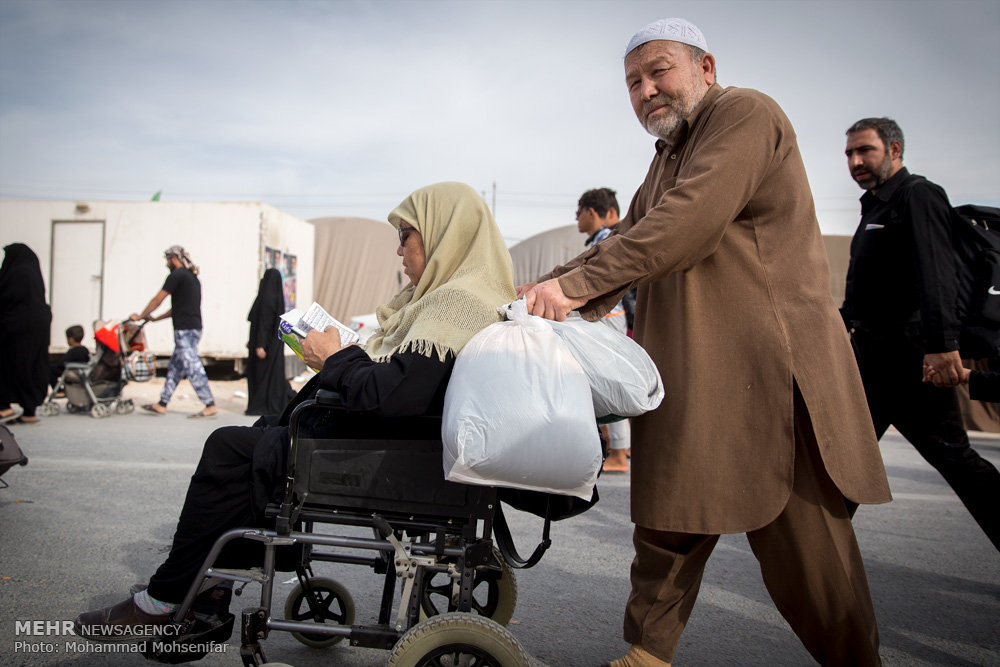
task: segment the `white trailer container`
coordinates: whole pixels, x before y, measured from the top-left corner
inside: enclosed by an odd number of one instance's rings
[[[202,287],[203,334],[199,353],[210,360],[239,360],[246,357],[249,325],[246,319],[264,269],[277,263],[286,279],[286,299],[290,290],[296,305],[307,307],[313,299],[314,227],[307,222],[262,203],[224,203],[20,201],[0,203],[0,245],[23,242],[38,254],[53,313],[50,352],[66,350],[64,331],[71,324],[83,324],[91,341],[93,320],[124,319],[141,310],[161,288],[167,274],[163,251],[173,244],[184,246],[197,266]],[[147,344],[158,355],[169,355],[173,349],[172,328],[168,319],[146,325]],[[157,312],[170,307],[168,298]]]

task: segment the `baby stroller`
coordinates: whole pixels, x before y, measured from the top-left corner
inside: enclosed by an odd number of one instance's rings
[[[147,320],[137,322],[127,321],[94,321],[96,349],[89,363],[68,363],[56,386],[39,409],[41,416],[57,416],[61,407],[54,400],[61,390],[67,399],[66,409],[71,413],[88,412],[95,418],[109,417],[112,413],[126,414],[135,410],[132,399],[122,399],[122,391],[128,381],[146,382],[155,375],[155,355],[147,350],[142,330]]]

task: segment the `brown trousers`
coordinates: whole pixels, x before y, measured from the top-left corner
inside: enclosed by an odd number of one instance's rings
[[[880,665],[878,632],[865,571],[851,522],[852,510],[823,468],[807,410],[796,390],[795,418],[796,428],[794,487],[784,511],[767,526],[747,533],[748,542],[761,567],[764,583],[775,605],[812,656],[822,665]],[[696,599],[707,561],[720,536],[658,531],[636,526],[634,533],[635,557],[631,570],[632,590],[626,608],[623,638],[663,660],[670,662]]]

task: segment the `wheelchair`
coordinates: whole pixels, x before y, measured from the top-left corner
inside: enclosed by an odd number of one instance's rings
[[[387,665],[406,667],[429,665],[477,665],[499,667],[526,667],[529,659],[517,639],[504,627],[512,617],[518,594],[513,569],[534,566],[549,545],[547,517],[542,541],[528,560],[518,556],[500,507],[497,488],[448,482],[443,478],[440,416],[393,419],[355,413],[337,423],[336,438],[315,439],[303,433],[300,422],[306,414],[322,419],[344,410],[336,393],[320,390],[316,397],[297,406],[289,419],[290,444],[283,501],[268,506],[266,516],[274,521],[274,529],[236,528],[219,536],[181,606],[174,613],[176,637],[164,637],[165,642],[147,642],[143,655],[158,662],[181,662],[203,657],[208,651],[192,652],[187,648],[205,649],[206,642],[227,642],[236,618],[227,612],[214,614],[203,605],[207,582],[258,583],[261,588],[259,605],[244,608],[240,619],[241,657],[247,667],[268,664],[261,643],[273,631],[289,632],[308,647],[327,647],[346,639],[350,645],[390,650]],[[355,624],[355,606],[348,589],[333,579],[313,575],[315,561],[367,566],[384,580],[377,624]],[[263,566],[243,570],[215,567],[223,548],[237,540],[250,540],[263,546]],[[282,619],[272,613],[273,580],[278,569],[295,569],[298,583],[288,596]],[[283,554],[292,552],[293,567],[282,567]]]

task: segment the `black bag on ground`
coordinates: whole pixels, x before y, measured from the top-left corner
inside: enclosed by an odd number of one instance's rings
[[[1000,208],[974,205],[962,205],[952,209],[953,244],[958,260],[956,269],[957,277],[957,314],[961,324],[959,343],[962,358],[971,359],[1000,359]]]
[[[28,462],[28,458],[24,455],[14,437],[13,433],[4,425],[0,423],[0,477],[4,474],[11,468],[16,465],[25,466]],[[6,484],[0,479],[0,488],[6,487]]]

